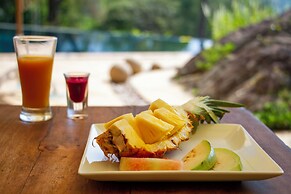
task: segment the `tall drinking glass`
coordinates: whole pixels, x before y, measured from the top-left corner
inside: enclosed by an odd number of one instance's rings
[[[22,94],[22,109],[20,115],[20,119],[27,122],[35,122],[44,121],[48,120],[52,118],[52,113],[49,101],[50,89],[52,72],[54,56],[56,48],[57,41],[57,37],[45,36],[15,36],[13,39],[18,65]]]

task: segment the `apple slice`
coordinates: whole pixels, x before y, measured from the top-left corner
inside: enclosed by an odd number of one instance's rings
[[[186,156],[184,156],[182,160],[184,165],[184,170],[208,170],[212,168],[215,165],[216,161],[216,157],[214,149],[211,145],[207,140],[203,140],[195,147],[189,152],[188,152]]]
[[[236,153],[231,150],[224,148],[214,148],[216,154],[217,160],[216,164],[214,165],[213,170],[218,171],[241,171],[242,169],[242,164],[240,158]]]
[[[134,171],[153,170],[182,170],[182,162],[178,160],[169,159],[155,158],[143,158],[125,157],[121,157],[120,162],[119,170],[122,171]]]

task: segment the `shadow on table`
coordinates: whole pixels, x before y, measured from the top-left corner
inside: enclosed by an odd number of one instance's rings
[[[96,187],[97,186],[99,190],[105,193],[107,192],[114,193],[162,193],[172,193],[176,192],[187,193],[191,192],[208,193],[221,193],[226,191],[229,193],[248,193],[248,191],[252,191],[247,187],[258,187],[257,189],[261,189],[264,187],[259,185],[257,181],[248,181],[242,182],[244,181],[224,182],[98,182],[90,180],[91,186]],[[256,189],[252,188],[255,191]]]

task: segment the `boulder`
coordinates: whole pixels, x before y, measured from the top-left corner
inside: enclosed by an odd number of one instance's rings
[[[197,91],[196,95],[209,95],[214,98],[239,102],[245,104],[247,108],[253,111],[259,110],[266,102],[274,100],[278,97],[278,92],[283,89],[291,89],[291,10],[272,20],[266,20],[258,24],[244,28],[230,34],[219,41],[221,44],[228,43],[233,43],[236,49],[226,57],[218,62],[211,70],[203,71],[196,67],[196,62],[204,58],[201,53],[194,57],[181,68],[177,72],[178,82],[182,84],[189,90],[193,90]]]

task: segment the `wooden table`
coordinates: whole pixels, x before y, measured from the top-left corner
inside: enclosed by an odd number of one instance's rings
[[[230,114],[226,115],[222,121],[224,123],[235,123],[242,124],[263,149],[282,167],[285,172],[282,176],[260,181],[224,182],[100,182],[89,180],[77,174],[78,169],[88,136],[91,124],[103,122],[107,121],[121,114],[130,112],[137,113],[146,108],[144,107],[89,107],[89,118],[81,121],[73,121],[66,118],[66,107],[53,107],[54,117],[51,121],[31,124],[21,122],[18,118],[20,107],[16,106],[0,105],[0,194],[11,193],[195,193],[281,193],[290,193],[291,185],[291,149],[286,146],[273,132],[260,122],[248,111],[244,109],[232,109]]]

